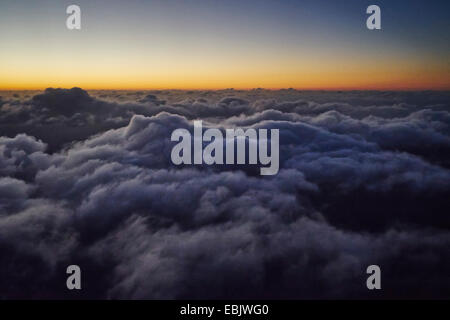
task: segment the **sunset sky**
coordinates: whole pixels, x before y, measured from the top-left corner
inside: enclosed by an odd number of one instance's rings
[[[19,89],[42,89],[48,87],[70,87],[77,86],[87,89],[190,89],[249,88],[352,89],[450,89],[450,42],[449,1],[371,1],[359,0],[337,1],[333,0],[279,1],[221,0],[165,1],[100,1],[96,0],[58,1],[30,1],[2,0],[0,4],[0,90]],[[366,27],[366,7],[371,4],[379,4],[382,12],[382,30],[369,31]],[[78,31],[66,29],[66,7],[71,4],[80,5],[82,14],[82,29]]]

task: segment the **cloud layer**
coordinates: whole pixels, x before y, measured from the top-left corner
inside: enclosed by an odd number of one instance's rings
[[[450,295],[450,156],[450,92],[302,92],[294,90],[267,91],[259,90],[118,92],[111,91],[87,92],[79,88],[68,89],[47,89],[44,93],[2,92],[0,107],[0,298],[372,298],[444,298]],[[280,172],[274,177],[260,177],[251,166],[172,166],[170,133],[177,128],[192,129],[194,119],[204,119],[204,127],[232,128],[237,127],[280,129]],[[83,289],[80,295],[65,289],[65,268],[71,264],[79,264],[83,273]],[[377,263],[382,269],[382,292],[370,292],[365,288],[366,266]]]

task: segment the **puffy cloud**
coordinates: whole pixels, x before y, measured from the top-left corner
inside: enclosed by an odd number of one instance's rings
[[[449,267],[450,217],[449,125],[448,92],[301,92],[294,90],[268,91],[264,90],[93,92],[74,89],[50,89],[27,98],[22,94],[4,96],[0,101],[0,259],[5,262],[0,267],[0,297],[69,297],[64,278],[66,265],[79,264],[83,271],[83,298],[347,298],[374,297],[365,287],[365,268],[372,263],[382,267],[384,290],[375,297],[447,297],[450,292]],[[204,127],[280,129],[280,172],[275,176],[261,177],[249,166],[173,166],[170,160],[172,130],[179,128],[193,129],[192,119],[204,119]]]

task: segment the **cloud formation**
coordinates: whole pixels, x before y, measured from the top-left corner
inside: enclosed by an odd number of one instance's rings
[[[449,92],[313,92],[256,90],[117,92],[107,91],[87,92],[79,88],[49,89],[42,93],[4,93],[0,102],[0,259],[0,298],[70,298],[75,296],[65,288],[65,267],[77,263],[83,271],[83,298],[408,298],[445,298],[450,294],[450,232],[450,121]],[[204,119],[204,127],[280,129],[280,172],[272,177],[261,177],[249,166],[172,166],[170,133],[177,128],[192,129],[194,119]],[[381,265],[384,289],[379,293],[369,292],[365,286],[365,268],[371,264]]]

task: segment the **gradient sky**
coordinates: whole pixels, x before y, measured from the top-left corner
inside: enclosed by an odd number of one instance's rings
[[[88,89],[191,89],[248,88],[351,89],[450,89],[450,1],[444,0],[415,1],[316,0],[278,1],[229,0],[151,1],[79,0],[75,1],[37,0],[27,1],[1,0],[0,8],[0,89],[40,89],[48,87],[70,87],[77,86]],[[371,31],[366,28],[366,7],[371,4],[378,4],[382,11],[382,31]],[[82,12],[82,28],[79,32],[66,29],[66,6],[78,3]]]

